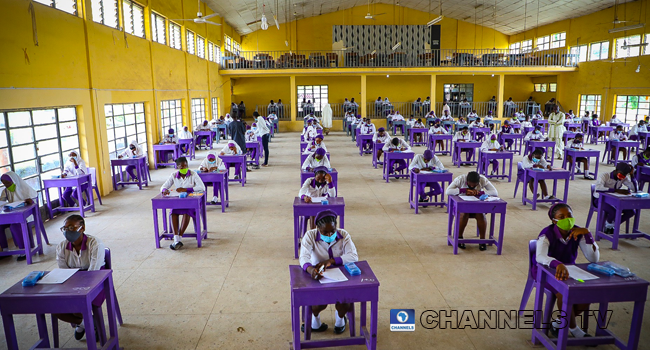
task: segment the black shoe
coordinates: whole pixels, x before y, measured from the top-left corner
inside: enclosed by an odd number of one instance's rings
[[[322,323],[320,327],[317,329],[313,329],[312,327],[311,331],[314,332],[318,333],[326,331],[328,329],[328,325],[324,323]],[[301,326],[301,330],[304,334],[304,324],[302,324]]]
[[[583,177],[588,180],[594,180],[594,178],[592,176],[586,175]]]
[[[183,243],[179,241],[179,242],[172,243],[170,246],[170,249],[175,250],[176,250],[180,249],[183,245]]]
[[[76,340],[80,340],[84,337],[85,333],[85,329],[81,331],[79,331],[78,332],[77,327],[75,327],[75,331],[74,336]]]
[[[18,255],[17,260],[18,261],[25,261],[26,259],[26,255],[22,254],[20,255]]]
[[[486,248],[486,244],[479,244],[478,247],[479,245],[479,249],[480,251],[484,251],[488,248]]]
[[[549,330],[551,335],[555,337],[556,338],[558,337],[559,331],[558,329],[551,325],[550,329]]]
[[[614,228],[605,228],[604,231],[604,233],[609,235],[613,235],[614,231]]]
[[[347,317],[344,317],[344,326],[339,327],[335,326],[334,329],[334,334],[341,334],[345,332],[347,323]]]
[[[419,202],[427,202],[427,198],[425,197],[420,197],[419,200]]]
[[[466,249],[466,245],[463,243],[458,243],[458,248],[462,249]]]

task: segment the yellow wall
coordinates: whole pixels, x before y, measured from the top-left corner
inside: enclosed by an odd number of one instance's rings
[[[430,84],[431,80],[430,75],[390,75],[388,78],[384,75],[367,76],[367,102],[374,102],[380,95],[383,99],[388,97],[390,101],[397,102],[410,102],[415,101],[419,96],[423,100],[430,95]]]
[[[558,82],[557,76],[542,76],[540,77],[532,77],[532,84],[547,84],[547,92],[534,92],[534,86],[532,87],[533,93],[532,91],[531,95],[536,102],[544,105],[544,103],[552,98],[556,98],[566,111],[570,109],[577,110],[570,106],[565,106],[562,100],[558,99],[557,92],[551,92],[549,84]]]

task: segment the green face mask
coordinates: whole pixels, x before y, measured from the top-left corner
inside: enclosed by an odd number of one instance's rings
[[[179,169],[179,173],[183,175],[186,175],[188,173],[189,169],[185,168],[186,169]]]
[[[13,184],[10,186],[6,188],[11,192],[15,192],[16,188],[16,184]]]
[[[569,217],[571,218],[565,218],[560,220],[556,220],[556,225],[561,229],[565,231],[569,231],[574,227],[575,223],[575,218]]]

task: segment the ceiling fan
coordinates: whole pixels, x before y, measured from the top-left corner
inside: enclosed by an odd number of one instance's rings
[[[625,23],[632,22],[634,21],[620,20],[619,21],[618,12],[618,0],[615,0],[614,13],[614,17],[613,21],[609,22],[601,23],[602,24],[610,24],[608,23],[615,24],[620,24]]]
[[[370,0],[368,0],[368,11],[364,18],[366,19],[375,20],[375,16],[385,15],[387,13],[372,14],[371,15],[370,6]]]
[[[219,26],[222,24],[210,21],[207,20],[218,15],[219,14],[215,13],[205,16],[200,12],[200,0],[198,2],[197,13],[197,17],[193,19],[173,19],[171,20],[178,21],[193,21],[194,23],[201,24],[210,24]]]

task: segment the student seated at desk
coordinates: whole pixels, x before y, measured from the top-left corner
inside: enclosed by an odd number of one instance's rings
[[[183,130],[179,133],[178,138],[180,140],[192,140],[193,138],[192,132],[190,132],[187,126],[183,126]],[[183,153],[187,153],[189,152],[188,145],[184,144],[182,144],[180,148],[181,152]]]
[[[613,132],[610,133],[609,137],[609,141],[627,141],[628,139],[627,135],[624,133],[622,125],[618,125]],[[623,154],[623,158],[624,160],[627,156],[627,149],[625,148],[619,148],[619,153]],[[611,155],[611,159],[614,160],[615,158],[614,148],[612,144],[610,147]]]
[[[227,113],[225,117],[225,122],[228,126],[231,122],[235,121],[234,120],[230,114],[231,113]]]
[[[425,118],[436,118],[436,115],[434,110],[430,110],[426,115]]]
[[[472,138],[467,126],[463,126],[460,131],[456,132],[452,140],[454,142],[468,142],[472,141]],[[474,148],[462,148],[461,151],[462,153],[463,149],[466,153],[467,160],[470,160],[473,156],[475,151]],[[459,153],[459,157],[460,159],[460,154]],[[458,159],[459,162],[461,160],[459,159]]]
[[[571,207],[564,203],[555,203],[549,210],[548,215],[552,223],[541,231],[538,238],[536,248],[536,263],[556,269],[555,276],[557,280],[568,280],[569,273],[565,265],[575,265],[579,247],[589,262],[595,263],[599,261],[599,248],[588,229],[576,226]],[[576,338],[590,336],[577,326],[575,317],[589,309],[589,304],[574,304],[569,320],[569,331]],[[563,296],[548,284],[544,287],[556,295],[558,310],[562,310]],[[556,319],[552,321],[551,332],[557,336],[558,330],[563,324],[562,320]],[[537,276],[537,265],[532,267],[533,276]]]
[[[631,164],[635,172],[641,171],[639,168],[644,166],[646,167],[650,166],[650,145],[644,151],[637,154],[632,158]],[[640,182],[646,183],[650,182],[650,175],[643,173],[641,173],[639,178]],[[642,188],[638,188],[638,190],[642,190]]]
[[[314,152],[318,149],[322,148],[323,149],[327,152],[327,148],[323,140],[324,140],[324,136],[322,134],[318,134],[314,139],[314,140],[310,142],[309,146],[306,149],[304,153],[309,153]]]
[[[468,123],[467,119],[463,116],[460,116],[458,120],[455,123],[455,125],[467,125]]]
[[[444,128],[441,124],[439,119],[434,119],[433,124],[429,129],[428,134],[431,135],[445,135],[449,134],[449,133],[446,128]],[[445,144],[443,140],[436,140],[436,145],[434,145],[434,148],[438,146],[440,147],[443,152],[445,149]]]
[[[97,238],[93,236],[85,234],[85,219],[77,214],[67,217],[61,230],[66,240],[59,243],[56,248],[56,259],[59,269],[78,269],[86,271],[98,271],[105,265],[105,248],[102,242]],[[72,324],[75,329],[74,336],[76,340],[81,340],[85,334],[85,327],[82,313],[71,313],[69,314],[52,314],[62,321]],[[100,306],[104,299],[98,298],[93,301],[93,305]],[[99,337],[95,338],[99,341]]]
[[[420,118],[418,118],[411,127],[414,128],[426,128],[424,124],[422,123],[422,119]],[[414,136],[414,141],[417,142],[422,142],[423,136],[424,133],[416,133],[412,136]]]
[[[615,170],[610,173],[605,172],[599,175],[596,181],[595,189],[592,200],[595,208],[598,208],[599,196],[599,192],[617,193],[624,194],[628,194],[632,191],[637,191],[637,186],[631,176],[633,169],[631,165],[620,161],[616,166]],[[604,233],[609,234],[613,234],[616,213],[616,209],[607,203],[604,208],[600,208],[599,216],[602,212],[605,216],[605,226]],[[622,211],[621,224],[635,215],[634,210],[628,209]],[[622,189],[623,184],[628,188],[626,190]]]
[[[515,133],[514,128],[513,128],[508,120],[505,120],[503,125],[499,133],[500,135],[507,134],[513,134]],[[507,149],[510,149],[514,141],[515,140],[509,139],[507,139],[503,141],[505,144]],[[517,123],[519,123],[518,120]]]
[[[478,118],[478,115],[475,109],[473,110],[471,111],[473,112],[468,113],[467,117],[468,119],[471,118]],[[464,121],[466,120],[464,119],[463,119]],[[461,117],[463,117],[462,115]],[[459,119],[460,121],[460,118]]]
[[[178,138],[173,128],[169,128],[167,133],[162,140],[160,144],[178,144]],[[170,158],[174,156],[174,151],[170,150],[161,150],[154,153],[159,158],[157,162],[164,163],[168,163]],[[165,168],[167,166],[162,165],[158,167]]]
[[[405,140],[400,138],[395,137],[389,142],[385,142],[382,150],[389,153],[398,152],[412,152],[411,148]],[[399,172],[407,168],[406,163],[403,159],[398,159],[394,160],[390,160],[390,164],[384,165],[389,167],[389,173]]]
[[[393,122],[400,121],[405,121],[405,119],[397,110],[392,116],[392,120]]]
[[[373,138],[373,143],[381,143],[385,144],[389,142],[390,142],[391,138],[389,134],[385,131],[385,128],[381,127],[380,127],[374,135]],[[381,161],[381,158],[383,153],[383,149],[378,149],[377,152],[377,161]]]
[[[566,148],[580,150],[584,150],[583,141],[583,134],[579,133],[575,135],[575,137],[567,142]],[[589,160],[585,157],[577,157],[575,161],[577,166],[582,163],[584,170],[584,178],[589,180],[593,180],[592,176],[588,175],[589,167]],[[571,164],[572,160],[572,156],[568,154],[567,159],[567,164]]]
[[[639,120],[638,123],[632,126],[629,131],[629,139],[632,140],[638,140],[640,139],[638,133],[641,132],[648,132],[646,124],[647,123],[643,120]]]
[[[469,127],[472,128],[482,128],[486,126],[481,122],[481,119],[477,117],[472,123],[470,123]]]
[[[80,157],[76,151],[71,151],[69,154],[69,160],[65,163],[64,170],[61,175],[61,178],[76,176],[87,174],[87,168],[83,159]],[[63,198],[69,207],[75,207],[75,202],[73,198],[77,200],[81,205],[82,201],[85,206],[85,200],[76,197],[76,189],[72,187],[67,187],[63,194]],[[90,184],[86,183],[81,186],[82,195],[84,193]]]
[[[451,116],[449,109],[443,109],[443,114],[440,119],[442,120],[440,121],[454,121],[453,116]]]
[[[419,173],[421,171],[432,171],[433,169],[444,170],[444,166],[437,156],[435,156],[431,150],[425,150],[423,155],[415,155],[409,166],[409,170],[411,170],[415,173]],[[418,189],[419,199],[420,202],[425,202],[427,196],[437,196],[442,194],[442,189],[438,182],[427,182],[425,183],[421,183]],[[429,192],[425,192],[426,187],[429,187],[430,191]]]
[[[208,138],[208,136],[204,135],[199,135],[201,136],[197,136],[195,148],[199,150],[202,146],[203,141],[205,141],[205,145],[206,149],[210,146],[207,144]],[[196,132],[203,131],[211,131],[211,129],[209,125],[207,120],[205,120],[200,124],[198,125],[194,131]]]
[[[197,173],[189,170],[186,157],[180,157],[175,161],[179,171],[174,171],[161,187],[161,193],[168,196],[173,187],[177,193],[181,193],[185,192],[189,194],[195,192],[205,192],[205,186],[201,179]],[[179,249],[184,245],[181,241],[182,237],[190,222],[191,216],[201,215],[193,209],[172,209],[171,214],[171,224],[174,235],[174,242],[170,245],[170,249],[175,250]],[[179,228],[179,218],[182,214],[182,222]]]
[[[516,112],[512,117],[509,122],[511,125],[516,124],[521,124],[521,120],[520,122],[519,117]]]
[[[236,143],[232,141],[231,141],[220,151],[219,155],[241,155],[244,153],[243,152],[240,146]],[[240,163],[231,163],[230,166],[234,166],[236,175],[235,174],[235,179],[239,179],[239,177],[241,165]]]
[[[524,138],[524,141],[543,141],[546,139],[544,135],[541,130],[542,126],[541,125],[537,125],[534,129],[529,132],[528,133]]]
[[[252,123],[252,127],[251,125],[246,125],[246,129],[245,138],[246,142],[257,142],[257,136],[256,132],[257,128],[257,123]]]
[[[360,127],[360,133],[364,135],[370,135],[375,133],[376,132],[376,128],[374,124],[372,122],[370,118],[363,118],[362,120],[363,122]]]
[[[301,247],[299,259],[301,268],[315,280],[322,278],[321,268],[327,269],[332,266],[341,266],[351,262],[358,262],[357,251],[349,233],[343,229],[337,229],[337,214],[330,210],[325,210],[318,213],[315,219],[317,228],[307,231],[301,241]],[[342,334],[345,330],[348,321],[346,315],[354,304],[348,303],[336,303],[334,334]],[[328,325],[321,322],[320,314],[328,305],[312,305],[312,311],[311,328],[312,332],[323,332],[328,329]],[[304,323],[301,327],[301,331],[304,332]]]
[[[521,122],[521,127],[523,132],[523,128],[529,127],[527,128],[529,128],[533,126],[531,120],[530,121],[530,116],[526,116],[524,121]]]
[[[416,122],[416,120],[412,114],[406,122],[406,124],[409,128],[413,128]]]
[[[225,166],[222,160],[218,157],[213,152],[209,152],[206,157],[201,163],[199,167],[199,171],[204,172],[213,172],[222,171],[226,170]],[[213,196],[211,203],[216,204],[218,200],[217,196]]]
[[[494,119],[492,112],[493,111],[488,111],[487,115],[485,117],[484,115],[484,119],[487,123],[487,121],[495,120]]]
[[[455,178],[453,182],[446,188],[446,196],[463,194],[469,196],[479,196],[483,194],[486,194],[490,196],[498,196],[498,192],[496,189],[486,177],[479,174],[478,172],[473,171],[465,175],[461,175]],[[484,213],[462,213],[460,217],[459,230],[459,239],[463,239],[463,234],[470,217],[476,219],[479,232],[480,239],[485,239],[487,222]],[[482,252],[486,250],[486,244],[479,244],[479,248]],[[459,243],[457,248],[464,249],[466,248],[464,243]]]
[[[35,190],[13,171],[9,171],[1,176],[0,180],[5,187],[0,196],[0,202],[11,203],[21,201],[28,205],[34,204],[33,199],[39,196]],[[24,245],[22,228],[20,223],[7,224],[0,225],[0,252],[8,248],[8,243],[5,234],[5,229],[10,228],[13,239],[14,245],[20,249],[25,249]],[[30,247],[34,247],[33,237],[30,230],[29,235],[30,243]],[[18,261],[26,260],[26,255],[22,254],[18,256]],[[0,260],[9,257],[3,255]]]
[[[610,121],[610,125],[613,124],[619,124],[623,123],[623,121],[616,117],[618,116],[614,115],[613,115]]]
[[[170,128],[169,130],[168,128],[168,132],[164,137],[161,142],[164,144],[176,144],[178,140],[178,138],[175,134],[175,132],[173,128]]]
[[[307,203],[311,203],[311,198],[322,197],[336,197],[336,189],[333,184],[331,175],[327,172],[328,168],[324,166],[319,166],[313,169],[314,173],[314,177],[311,177],[305,180],[299,192],[299,197]]]
[[[308,120],[307,125],[304,129],[302,134],[304,141],[309,141],[313,140],[316,135],[318,134],[316,128],[313,124],[312,120]]]
[[[136,140],[132,140],[129,144],[128,148],[124,149],[120,155],[118,155],[118,158],[132,158],[144,156],[143,148],[138,144]],[[134,181],[138,181],[138,179],[134,172],[136,167],[133,165],[129,165],[126,167],[126,171],[129,175]]]
[[[490,137],[483,142],[480,148],[480,152],[489,152],[487,151],[496,152],[503,152],[504,148],[497,140],[497,135],[493,133]],[[491,160],[492,168],[491,175],[494,175],[498,168],[499,164],[498,160],[493,159]]]
[[[320,148],[314,152],[307,157],[300,168],[304,171],[311,171],[316,168],[322,166],[326,168],[331,168],[330,162],[326,155],[326,149]]]
[[[550,171],[552,169],[550,164],[546,160],[544,156],[544,149],[540,148],[536,148],[536,149],[526,156],[524,156],[522,160],[522,164],[524,169],[542,169]],[[548,195],[547,187],[545,181],[546,180],[539,180],[538,182],[542,192],[542,199],[555,199],[554,195]],[[531,179],[528,183],[531,193],[533,193],[533,180]]]

